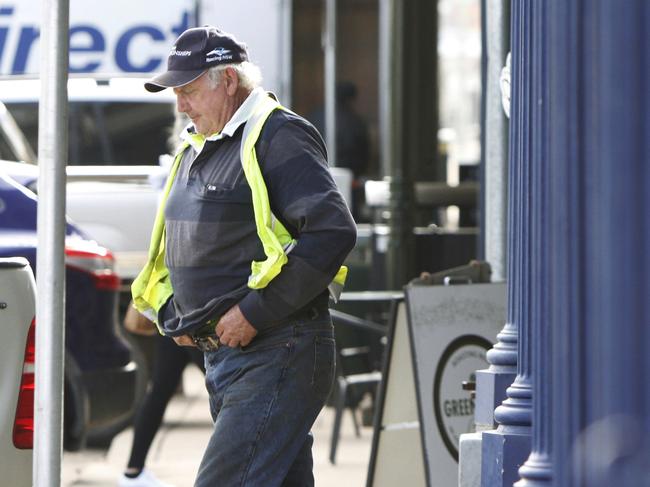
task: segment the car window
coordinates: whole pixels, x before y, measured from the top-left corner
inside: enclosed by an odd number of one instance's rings
[[[14,152],[12,147],[9,142],[7,135],[4,130],[0,128],[0,159],[4,160],[13,161],[19,160]]]
[[[29,163],[35,163],[36,157],[25,136],[22,132],[18,125],[2,102],[0,102],[0,159],[17,162],[21,161]]]
[[[168,141],[174,122],[174,105],[169,103],[125,102],[106,102],[85,101],[69,103],[69,165],[156,165],[160,154],[168,151]],[[38,147],[38,105],[34,103],[5,103],[34,149]]]

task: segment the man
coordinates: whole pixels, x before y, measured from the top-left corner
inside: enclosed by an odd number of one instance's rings
[[[285,109],[258,86],[261,78],[258,67],[249,62],[246,47],[230,35],[210,26],[188,29],[178,38],[168,58],[168,70],[144,85],[150,92],[172,87],[177,97],[177,108],[192,120],[181,136],[184,142],[176,158],[154,228],[150,260],[133,285],[134,304],[141,312],[155,318],[161,330],[181,345],[197,346],[205,352],[206,373],[214,430],[201,463],[195,485],[199,487],[313,486],[310,428],[327,398],[334,376],[335,352],[332,326],[327,307],[329,293],[340,289],[346,273],[342,263],[356,241],[354,222],[328,170],[324,145],[317,131],[301,117]]]
[[[337,81],[336,86],[336,163],[337,167],[350,168],[356,181],[366,174],[369,160],[369,139],[367,125],[363,118],[356,112],[354,105],[357,95],[357,87],[351,81]],[[317,128],[321,134],[325,134],[325,111],[323,106],[307,115],[307,119]]]
[[[352,198],[351,207],[354,218],[358,221],[363,217],[362,212],[365,199],[364,185],[362,179],[366,175],[369,161],[369,139],[367,125],[363,118],[355,111],[354,105],[357,95],[357,87],[350,81],[337,81],[336,89],[336,167],[351,169],[353,175],[352,186]],[[305,117],[317,128],[321,134],[325,134],[325,110],[322,106]]]

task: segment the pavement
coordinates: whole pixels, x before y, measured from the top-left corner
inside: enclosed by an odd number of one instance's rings
[[[161,480],[178,487],[191,487],[212,428],[208,405],[208,396],[203,383],[203,376],[195,367],[187,367],[184,373],[183,382],[183,394],[177,394],[170,403],[166,412],[163,424],[154,441],[147,460],[147,467]],[[329,452],[334,413],[332,408],[326,407],[318,418],[312,430],[315,439],[313,451],[314,457],[314,471],[316,487],[361,487],[365,485],[372,439],[372,427],[362,427],[360,437],[356,437],[351,416],[347,411],[343,418],[335,466],[329,463]],[[72,453],[64,452],[62,466],[62,487],[82,486],[105,487],[115,487],[128,459],[132,437],[132,429],[130,428],[117,435],[108,450],[88,450]]]

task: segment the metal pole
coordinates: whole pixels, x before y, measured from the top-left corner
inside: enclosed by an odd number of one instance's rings
[[[392,0],[381,0],[379,6],[379,80],[380,96],[379,103],[380,115],[381,167],[384,178],[389,181],[390,190],[388,211],[389,243],[386,258],[386,285],[388,289],[399,289],[404,285],[411,271],[409,267],[409,237],[412,233],[409,215],[410,183],[407,179],[407,166],[410,162],[404,155],[403,145],[404,89],[403,68],[404,52],[404,11],[406,7],[403,2]]]
[[[506,229],[507,197],[508,124],[502,108],[499,79],[509,48],[509,0],[486,0],[486,51],[485,99],[486,107],[484,123],[485,144],[485,257],[492,267],[492,282],[504,282],[506,277]]]
[[[508,272],[506,262],[513,262],[506,254],[507,235],[506,230],[507,215],[508,159],[508,126],[502,109],[499,82],[500,72],[508,51],[510,22],[509,7],[510,0],[486,0],[485,5],[485,26],[486,32],[484,48],[486,52],[485,95],[485,180],[485,256],[492,269],[492,282],[503,282]],[[517,331],[512,320],[512,303],[509,303],[508,321],[497,337],[497,343],[487,354],[487,359],[490,365],[489,369],[478,371],[476,375],[476,399],[475,420],[478,431],[494,428],[494,409],[505,399],[506,389],[513,381],[516,375],[518,338]]]
[[[293,18],[292,11],[292,0],[282,0],[280,6],[281,10],[280,17],[280,34],[282,38],[281,43],[281,59],[280,63],[282,67],[280,78],[280,99],[285,106],[291,106],[292,102],[292,25]]]
[[[329,158],[329,162],[331,166],[337,166],[336,121],[336,63],[337,7],[336,0],[326,0],[325,25],[325,38],[324,38],[325,50],[325,136]]]
[[[194,26],[199,26],[203,24],[201,22],[202,18],[202,4],[201,0],[194,0]]]
[[[35,426],[34,462],[33,467],[35,487],[59,487],[61,480],[64,337],[64,300],[65,282],[64,269],[65,207],[65,163],[67,155],[67,89],[69,0],[43,0],[41,22],[42,28],[40,69],[41,95],[39,107],[39,176],[38,185],[39,199],[37,219],[38,237],[37,272],[38,299],[36,317]]]
[[[392,166],[395,159],[394,148],[394,142],[393,119],[394,115],[393,108],[394,91],[392,71],[394,65],[393,46],[394,38],[393,15],[392,8],[393,4],[392,0],[380,0],[379,23],[379,105],[380,160],[381,175],[385,177],[392,175]]]

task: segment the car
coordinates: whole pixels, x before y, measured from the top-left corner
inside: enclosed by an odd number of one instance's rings
[[[144,388],[143,368],[135,358],[133,350],[121,335],[118,325],[118,296],[120,281],[114,270],[114,259],[110,251],[87,236],[68,221],[65,232],[65,357],[64,380],[64,445],[67,450],[76,450],[87,444],[107,445],[114,435],[130,423]],[[0,170],[0,257],[25,257],[36,274],[37,234],[36,230],[37,198],[35,194]]]
[[[34,415],[35,303],[35,286],[33,274],[28,261],[23,258],[0,258],[0,322],[2,326],[2,339],[0,343],[0,421],[0,472],[2,472],[2,484],[18,487],[27,487],[32,485],[32,459]]]

